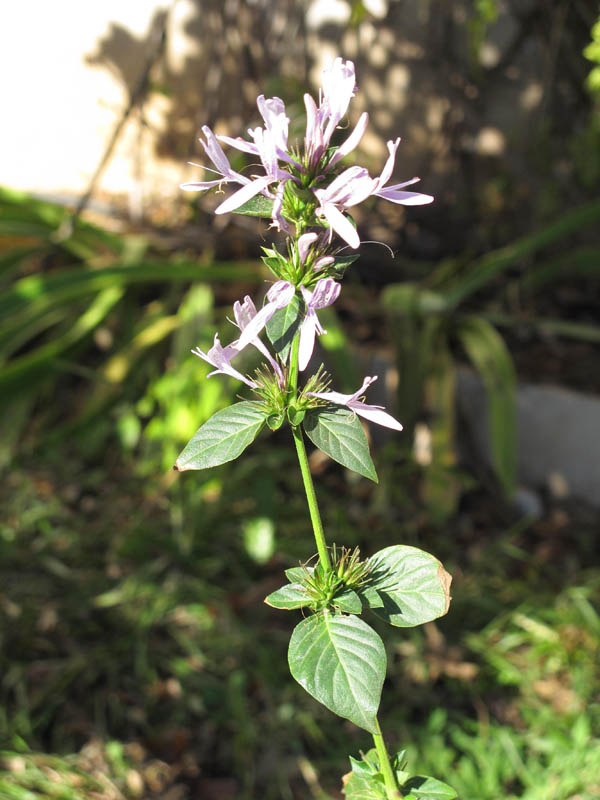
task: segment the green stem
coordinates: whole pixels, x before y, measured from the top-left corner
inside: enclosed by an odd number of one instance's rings
[[[311,519],[320,562],[326,573],[332,572],[332,569],[319,510],[315,491],[302,434],[300,426],[293,426],[292,431],[297,452]]]
[[[332,569],[314,487],[302,434],[300,426],[292,426],[292,431],[296,448],[309,509],[316,544],[320,562],[325,572],[330,573]],[[289,399],[295,399],[297,394],[298,368],[299,331],[293,341],[290,361],[289,386]]]
[[[295,399],[297,393],[298,371],[298,362],[299,350],[300,334],[297,332],[292,343],[290,362],[290,367],[288,387],[290,398]]]
[[[391,766],[380,725],[378,720],[376,720],[377,734],[373,734],[373,738],[379,759],[379,767],[384,777],[384,779],[388,800],[396,800],[404,796],[399,792],[397,782]]]

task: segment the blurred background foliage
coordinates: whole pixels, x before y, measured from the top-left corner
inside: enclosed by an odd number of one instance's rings
[[[94,199],[104,199],[100,170],[84,203],[60,204],[6,187],[0,191],[0,467],[0,797],[10,800],[158,798],[337,799],[348,753],[369,747],[361,731],[334,719],[290,680],[285,657],[290,621],[262,604],[285,568],[306,559],[314,548],[286,431],[262,438],[244,458],[226,468],[177,478],[170,468],[181,447],[209,416],[235,398],[240,386],[224,378],[205,380],[209,368],[189,351],[210,346],[215,330],[231,339],[230,304],[247,293],[259,300],[267,277],[256,257],[265,229],[242,217],[224,223],[210,216],[211,200],[182,199],[175,212],[149,207],[100,215]],[[325,20],[318,35],[356,61],[361,93],[378,135],[386,135],[382,97],[360,68],[384,81],[405,55],[391,55],[403,21],[422,28],[427,44],[426,79],[407,114],[424,106],[434,91],[448,96],[438,134],[421,143],[419,170],[437,204],[402,216],[374,204],[358,220],[364,236],[391,244],[397,257],[370,243],[348,275],[339,304],[324,315],[323,357],[342,391],[355,389],[366,362],[397,376],[397,414],[407,429],[398,440],[375,441],[381,482],[376,487],[312,455],[328,538],[369,553],[397,540],[433,551],[455,576],[449,617],[398,637],[383,631],[390,663],[382,716],[393,747],[406,747],[418,768],[448,780],[464,799],[591,800],[600,796],[600,573],[595,543],[600,521],[597,510],[547,496],[537,518],[524,516],[513,503],[517,486],[515,393],[519,380],[554,383],[598,394],[600,103],[597,10],[592,3],[505,2],[429,3],[427,14],[401,2],[380,3],[340,2],[341,18]],[[227,119],[235,135],[252,119],[257,91],[282,94],[292,115],[302,115],[301,95],[315,61],[310,14],[299,4],[234,1],[193,15],[187,29],[203,46],[185,65],[185,88],[161,56],[168,43],[168,14],[157,11],[145,41],[114,24],[92,57],[127,86],[126,115],[141,110],[153,94],[174,98],[156,150],[190,157],[199,124]],[[476,129],[520,54],[544,52],[538,72],[543,104],[523,141],[507,121],[501,155],[478,149]],[[455,386],[466,364],[479,374],[487,392],[491,469],[464,453]],[[494,64],[483,57],[508,16],[520,23]],[[274,21],[282,12],[290,26],[278,29]]]

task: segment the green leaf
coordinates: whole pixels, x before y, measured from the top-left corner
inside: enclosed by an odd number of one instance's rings
[[[273,207],[274,201],[262,195],[257,195],[249,200],[244,204],[233,210],[233,212],[238,214],[268,218],[272,217]]]
[[[291,425],[296,426],[300,424],[303,420],[306,413],[306,409],[297,409],[293,406],[289,406],[287,410],[287,418]]]
[[[346,407],[330,407],[314,409],[307,413],[303,425],[307,435],[313,444],[337,462],[377,483],[378,479],[369,451],[368,443],[360,422],[355,414]]]
[[[343,792],[347,800],[385,800],[387,797],[386,787],[382,781],[382,776],[378,775],[358,774],[352,771],[344,787]]]
[[[53,369],[55,361],[97,328],[123,296],[123,290],[118,287],[112,287],[101,292],[97,295],[83,314],[64,333],[53,340],[12,360],[0,373],[0,387],[6,391],[13,388],[17,383],[32,383],[35,376],[44,375]]]
[[[237,262],[229,264],[200,265],[195,261],[179,259],[150,261],[146,259],[137,263],[113,264],[105,268],[93,269],[79,267],[59,270],[44,274],[37,273],[21,278],[0,296],[0,319],[15,315],[25,315],[26,319],[33,315],[54,308],[59,304],[68,304],[77,299],[95,293],[104,289],[150,282],[182,282],[193,280],[210,282],[215,281],[256,280],[258,276],[256,264]]]
[[[420,776],[414,776],[401,787],[403,792],[410,792],[413,796],[419,800],[453,800],[458,797],[457,792],[450,786],[432,777]]]
[[[174,468],[179,471],[202,469],[217,466],[237,458],[254,440],[265,423],[265,413],[262,405],[255,402],[242,401],[217,412],[200,428],[186,446],[178,458]]]
[[[338,256],[334,258],[334,263],[327,268],[327,272],[333,277],[340,279],[342,278],[348,266],[349,266],[360,257],[357,255],[345,255],[343,256]]]
[[[0,254],[0,276],[3,278],[11,277],[13,272],[17,272],[21,264],[21,262],[41,251],[40,247],[28,247],[24,248],[12,249]]]
[[[542,229],[523,237],[500,249],[488,253],[472,261],[463,274],[459,275],[445,293],[447,302],[451,305],[457,305],[469,296],[487,284],[500,273],[514,264],[524,260],[530,254],[557,241],[564,240],[573,232],[584,227],[597,225],[600,215],[600,201],[596,200],[572,210]]]
[[[422,487],[422,496],[433,519],[439,524],[445,523],[456,511],[460,497],[464,488],[456,473],[456,464],[457,460],[455,428],[456,420],[456,366],[444,328],[440,327],[431,342],[427,379],[425,383],[431,440],[430,445],[431,463],[424,465]]]
[[[290,583],[269,594],[265,599],[265,603],[277,609],[290,610],[302,608],[306,608],[310,606],[310,600],[302,583]]]
[[[409,779],[411,775],[406,769],[408,760],[406,756],[406,750],[403,750],[396,753],[392,760],[392,769],[397,779],[398,785],[401,785]]]
[[[350,756],[349,758],[353,773],[360,776],[371,776],[378,773],[378,760],[375,749],[371,749],[367,754],[362,754],[362,758],[360,760]]]
[[[305,307],[304,300],[295,294],[290,303],[282,309],[278,309],[267,323],[266,328],[267,335],[276,352],[284,362],[287,361],[291,347],[293,339],[301,323]]]
[[[345,613],[354,614],[360,614],[362,610],[362,603],[358,594],[354,591],[350,589],[346,589],[342,594],[336,595],[333,599],[333,605]]]
[[[516,420],[516,375],[512,359],[503,339],[493,326],[483,318],[473,315],[461,320],[457,330],[457,334],[467,354],[480,374],[487,392],[489,412],[488,419],[492,459],[496,473],[506,495],[510,497],[514,491],[516,480],[517,441]]]
[[[358,617],[333,615],[327,612],[304,619],[294,630],[289,645],[288,658],[291,674],[307,692],[333,712],[372,733],[377,733],[376,717],[386,670],[386,656],[383,642],[374,630]]]
[[[352,771],[350,775],[344,776],[344,795],[350,800],[379,800],[379,798],[387,798],[384,778],[379,769],[379,760],[375,749],[371,749],[358,760],[350,756]]]
[[[315,569],[312,567],[299,566],[291,568],[285,570],[285,574],[288,579],[291,583],[304,583],[308,573],[309,576]]]
[[[545,336],[559,336],[577,339],[589,342],[600,342],[600,326],[592,324],[578,323],[560,319],[544,317],[533,317],[528,314],[526,319],[513,315],[488,312],[484,318],[493,324],[499,326],[531,328]]]
[[[280,274],[280,262],[278,258],[274,257],[263,257],[262,259],[264,264],[274,273],[279,276]]]
[[[283,412],[270,413],[266,418],[267,425],[271,431],[275,431],[279,429],[285,421],[285,413]]]
[[[595,278],[600,277],[600,249],[596,247],[582,247],[575,250],[571,249],[566,253],[548,262],[543,262],[538,265],[534,265],[525,272],[520,280],[520,284],[523,290],[530,292],[538,290],[550,283],[564,281],[572,281],[576,277],[583,276]]]
[[[368,564],[370,570],[368,583],[359,589],[359,594],[375,613],[392,625],[400,627],[413,627],[435,619],[447,613],[450,600],[449,592],[451,577],[435,557],[417,548],[403,545],[393,545],[380,551],[369,559]]]

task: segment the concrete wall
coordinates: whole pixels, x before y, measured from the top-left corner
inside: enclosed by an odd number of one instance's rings
[[[436,256],[460,234],[451,226],[444,244],[439,235],[448,214],[488,222],[541,196],[539,181],[549,177],[557,188],[572,177],[563,142],[550,148],[538,173],[530,155],[545,115],[554,115],[554,124],[575,130],[582,107],[581,86],[586,69],[575,34],[585,31],[564,4],[537,23],[534,2],[510,3],[498,0],[499,19],[482,34],[475,54],[476,33],[471,25],[472,3],[413,0],[368,0],[363,20],[349,27],[350,4],[341,0],[312,0],[306,4],[285,0],[177,0],[169,4],[144,0],[85,2],[81,0],[23,0],[10,6],[0,33],[0,55],[4,85],[3,157],[0,161],[0,184],[51,195],[74,196],[84,191],[151,53],[166,14],[166,49],[151,72],[152,90],[126,126],[101,181],[99,198],[125,197],[134,211],[141,205],[161,208],[180,197],[178,183],[200,173],[185,162],[202,158],[195,139],[203,122],[238,135],[256,118],[255,99],[258,92],[286,97],[292,114],[302,115],[301,95],[309,78],[316,87],[322,65],[338,54],[356,61],[360,92],[353,108],[353,117],[368,108],[372,123],[363,143],[362,157],[376,174],[386,156],[385,139],[403,136],[398,158],[398,176],[419,174],[438,202],[428,211],[427,224],[435,232],[428,249]],[[386,206],[378,223],[384,228],[402,226],[403,209]],[[554,51],[549,52],[544,33],[555,29]],[[561,68],[562,57],[573,62],[572,73]]]

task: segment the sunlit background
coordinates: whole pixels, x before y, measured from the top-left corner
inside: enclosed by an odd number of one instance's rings
[[[310,557],[314,549],[288,429],[263,436],[238,462],[204,473],[175,474],[170,466],[199,425],[238,396],[240,385],[222,376],[206,380],[209,368],[189,351],[209,346],[216,329],[229,342],[231,304],[248,293],[259,303],[268,285],[260,248],[275,236],[262,219],[212,213],[224,195],[182,193],[179,183],[204,178],[200,126],[237,137],[259,122],[256,95],[279,96],[287,103],[292,141],[303,141],[303,93],[318,91],[321,69],[338,55],[355,62],[358,88],[345,128],[368,110],[370,126],[353,158],[378,176],[387,156],[386,142],[401,135],[395,177],[421,177],[418,189],[436,196],[433,205],[409,209],[373,199],[355,211],[363,245],[334,310],[326,309],[319,354],[342,392],[357,389],[364,374],[380,376],[368,399],[386,404],[405,425],[401,435],[371,431],[379,485],[346,472],[317,451],[310,456],[329,541],[360,547],[364,556],[395,542],[423,547],[438,556],[455,578],[449,616],[408,632],[381,629],[390,662],[381,715],[393,749],[406,749],[415,770],[454,785],[462,800],[589,800],[600,797],[600,569],[596,542],[600,527],[600,28],[597,2],[558,0],[191,0],[84,3],[23,1],[6,8],[0,32],[4,108],[0,168],[0,498],[0,799],[329,800],[340,798],[349,756],[369,747],[368,735],[317,705],[289,676],[285,650],[295,619],[262,603],[282,581],[283,570]],[[235,170],[252,169],[241,153],[228,152]]]

